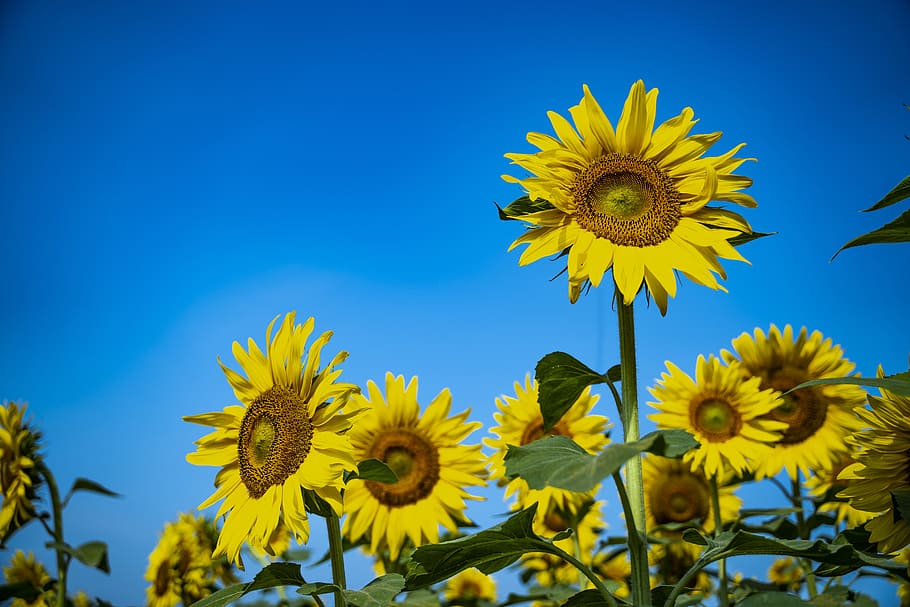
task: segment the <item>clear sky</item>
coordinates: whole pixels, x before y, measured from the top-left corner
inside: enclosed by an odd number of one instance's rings
[[[514,171],[502,154],[530,151],[526,131],[549,132],[546,110],[567,111],[587,83],[615,123],[632,81],[659,88],[658,121],[690,105],[701,120],[694,132],[725,131],[719,150],[746,141],[745,155],[760,159],[743,167],[760,207],[743,213],[758,231],[779,233],[741,249],[752,265],[727,262],[729,295],[684,282],[665,319],[638,300],[641,393],[671,359],[691,373],[698,353],[717,352],[743,331],[788,323],[820,330],[842,346],[863,374],[907,367],[910,245],[875,246],[851,250],[828,262],[840,244],[897,216],[895,209],[859,215],[907,174],[910,126],[910,6],[906,1],[873,2],[598,2],[320,3],[96,2],[92,3],[4,2],[0,8],[0,340],[0,399],[25,400],[46,437],[47,460],[65,487],[78,475],[92,478],[123,494],[118,500],[80,494],[67,512],[66,535],[74,544],[96,538],[110,542],[111,576],[73,565],[73,587],[121,604],[144,603],[146,560],[164,523],[210,495],[215,469],[190,466],[183,458],[205,429],[182,422],[180,416],[220,409],[234,398],[214,358],[231,361],[230,343],[253,335],[261,343],[268,320],[291,309],[336,333],[329,349],[350,351],[343,378],[362,385],[389,372],[419,377],[421,402],[450,386],[456,411],[471,406],[474,418],[490,427],[495,396],[508,392],[548,351],[565,350],[601,370],[617,362],[616,328],[607,288],[569,305],[556,263],[517,267],[518,253],[505,251],[522,226],[498,221],[493,201],[504,205],[522,193],[499,176]],[[506,508],[494,490],[485,506],[469,512],[484,526]],[[12,543],[34,549],[45,541],[37,527]],[[351,561],[352,585],[371,579],[364,562]],[[608,497],[607,515],[618,530],[617,501]],[[322,553],[324,533],[314,527],[314,551]]]

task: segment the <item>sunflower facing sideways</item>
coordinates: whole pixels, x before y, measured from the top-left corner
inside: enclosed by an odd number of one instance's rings
[[[625,304],[630,304],[644,282],[662,313],[666,313],[668,297],[676,296],[675,269],[702,286],[724,290],[715,276],[726,277],[718,258],[745,261],[728,240],[752,232],[750,225],[738,213],[707,205],[712,201],[722,201],[755,208],[754,198],[740,191],[751,184],[751,179],[732,173],[747,159],[734,157],[744,143],[719,156],[702,156],[721,138],[721,132],[688,136],[695,123],[693,109],[685,107],[679,115],[654,128],[658,89],[647,91],[641,79],[632,86],[615,129],[585,84],[581,102],[568,110],[575,125],[556,112],[547,113],[557,137],[531,132],[526,139],[540,150],[535,153],[510,153],[505,156],[534,176],[522,179],[504,174],[503,180],[523,186],[528,196],[503,210],[504,217],[525,221],[533,227],[510,246],[527,245],[518,262],[522,265],[568,250],[567,263],[570,301],[575,302],[586,283],[598,287],[608,269],[613,268],[613,278]]]
[[[792,480],[797,480],[800,470],[805,478],[813,471],[829,469],[851,450],[844,439],[862,425],[853,409],[865,401],[865,391],[855,385],[839,384],[812,386],[788,393],[791,389],[808,380],[847,377],[854,371],[854,364],[844,358],[842,349],[817,331],[809,333],[804,326],[796,336],[790,324],[781,331],[773,324],[767,335],[760,329],[755,329],[754,336],[744,333],[732,341],[735,354],[725,350],[720,355],[730,364],[739,363],[738,367],[746,376],[760,378],[762,389],[780,390],[782,400],[777,407],[763,416],[764,420],[782,422],[786,425],[772,452],[758,462],[754,472],[757,479],[774,476],[784,468]]]
[[[505,468],[504,459],[509,445],[522,446],[544,437],[543,420],[538,402],[538,383],[527,374],[523,385],[515,381],[515,397],[504,395],[496,400],[498,411],[494,413],[494,419],[498,425],[490,429],[495,438],[484,438],[484,445],[495,450],[490,460],[491,478],[505,484]],[[605,432],[608,427],[608,418],[590,413],[600,397],[591,394],[588,386],[550,431],[550,435],[566,436],[594,456],[609,442]],[[546,512],[556,508],[572,510],[585,500],[579,500],[579,495],[570,491],[553,487],[536,490],[530,489],[524,479],[517,477],[508,482],[505,492],[505,498],[516,495],[515,509],[520,509],[522,504],[526,505],[538,501],[538,512]]]
[[[910,398],[881,388],[879,398],[869,394],[868,401],[871,409],[857,408],[857,412],[867,428],[848,437],[847,441],[860,450],[853,455],[857,462],[847,467],[840,473],[839,478],[848,482],[847,488],[838,493],[839,497],[848,498],[851,506],[857,509],[879,515],[865,523],[865,529],[870,532],[870,541],[877,544],[878,551],[885,553],[897,552],[910,545],[910,523],[901,517],[895,506],[891,492],[898,490],[910,490]],[[879,369],[878,376],[883,378],[883,371]]]
[[[199,507],[205,508],[223,499],[215,518],[228,514],[220,533],[213,556],[226,554],[230,562],[242,565],[240,550],[244,542],[257,549],[267,550],[269,539],[281,519],[299,542],[306,542],[309,535],[309,524],[302,490],[312,490],[340,516],[344,472],[356,470],[347,433],[359,412],[341,411],[357,388],[354,384],[337,382],[342,370],[335,369],[348,355],[341,351],[323,368],[319,369],[322,350],[333,334],[325,331],[306,351],[306,343],[315,325],[311,317],[303,325],[295,324],[295,312],[285,316],[273,338],[272,329],[278,317],[269,324],[266,334],[266,353],[262,352],[251,337],[246,351],[237,341],[233,345],[233,354],[246,373],[244,377],[219,362],[242,405],[227,406],[223,411],[183,417],[186,421],[214,427],[214,431],[196,441],[197,451],[187,455],[187,461],[197,465],[222,466],[215,480],[216,492]]]
[[[448,389],[442,390],[421,413],[417,398],[418,382],[416,377],[406,384],[403,376],[387,373],[385,379],[385,397],[374,381],[368,381],[367,394],[354,396],[357,406],[370,409],[349,432],[356,461],[375,459],[382,461],[398,476],[395,484],[354,478],[349,481],[344,496],[345,518],[343,532],[353,543],[365,536],[369,540],[371,553],[377,555],[387,550],[390,561],[396,561],[407,537],[415,547],[439,541],[439,526],[456,533],[459,523],[468,522],[464,514],[467,499],[482,499],[466,492],[465,486],[482,486],[486,482],[485,459],[478,445],[461,445],[467,436],[479,428],[481,423],[468,421],[470,410],[450,416],[451,395]]]
[[[719,477],[746,472],[772,451],[768,445],[779,437],[778,431],[786,427],[782,422],[761,419],[781,403],[773,390],[759,390],[759,379],[747,379],[735,365],[727,367],[712,355],[707,359],[700,355],[697,360],[695,380],[670,362],[666,363],[669,373],[663,373],[656,386],[648,389],[657,402],[648,403],[660,411],[648,416],[661,429],[684,429],[694,435],[700,446],[684,454],[684,462],[691,463],[693,470],[701,469],[706,477]]]
[[[31,428],[24,420],[27,405],[11,402],[0,405],[0,493],[2,500],[0,507],[0,545],[14,531],[35,515],[36,488],[41,479],[36,470],[36,462],[39,458],[40,442],[40,434]]]

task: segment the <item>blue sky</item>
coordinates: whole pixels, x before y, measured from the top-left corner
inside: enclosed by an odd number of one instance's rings
[[[891,219],[897,212],[859,214],[907,174],[910,86],[910,5],[886,1],[872,3],[573,3],[347,3],[338,5],[136,2],[62,6],[48,2],[6,3],[0,10],[0,282],[4,287],[0,317],[0,399],[25,400],[46,437],[48,460],[63,485],[87,475],[125,495],[119,500],[80,495],[67,512],[67,538],[76,543],[96,538],[109,541],[113,570],[109,577],[74,566],[73,585],[122,605],[144,602],[143,570],[162,524],[210,495],[215,469],[193,467],[183,460],[202,430],[181,421],[181,416],[222,408],[234,398],[214,358],[230,359],[231,341],[262,337],[268,320],[291,309],[336,333],[330,348],[350,351],[344,377],[360,385],[387,372],[419,376],[422,402],[449,386],[457,409],[472,407],[474,418],[491,426],[494,397],[509,392],[546,352],[562,349],[603,370],[617,361],[616,330],[608,289],[568,304],[564,277],[549,283],[558,266],[545,262],[521,269],[507,247],[522,227],[498,221],[493,203],[506,204],[521,193],[499,178],[511,168],[503,153],[530,151],[526,131],[549,131],[546,110],[567,112],[586,82],[614,121],[634,80],[659,88],[658,121],[691,106],[700,120],[695,132],[724,131],[723,150],[745,140],[757,209],[745,213],[755,229],[779,234],[742,248],[751,264],[727,263],[729,295],[684,282],[666,318],[638,303],[641,393],[670,359],[691,372],[699,353],[717,352],[743,331],[788,323],[820,330],[841,345],[863,374],[907,368],[909,247],[894,245],[851,250],[828,262],[840,244]],[[487,504],[473,515],[487,525],[505,508],[492,490]],[[22,534],[18,546],[37,547],[44,541],[37,529]],[[370,579],[363,563],[354,561],[352,584]],[[617,530],[616,501],[607,507]]]

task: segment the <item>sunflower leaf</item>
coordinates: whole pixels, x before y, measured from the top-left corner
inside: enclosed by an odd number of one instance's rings
[[[588,386],[611,381],[608,377],[594,371],[567,353],[561,352],[554,352],[544,356],[536,365],[535,376],[539,385],[538,401],[544,424],[544,432],[548,432],[571,407]]]
[[[849,248],[871,244],[877,244],[906,242],[910,241],[910,210],[906,210],[894,220],[877,229],[862,235],[851,240],[845,244],[832,256],[832,260],[842,251]]]
[[[794,595],[783,592],[763,592],[750,595],[741,602],[737,604],[737,607],[811,607],[812,603],[808,603],[799,597]]]
[[[63,501],[64,508],[69,501],[73,494],[78,491],[84,491],[91,492],[112,497],[121,497],[120,494],[110,490],[98,483],[89,479],[83,478],[76,478]]]
[[[386,464],[380,460],[373,458],[362,461],[357,464],[357,473],[351,474],[347,480],[351,480],[357,478],[364,480],[369,480],[387,484],[393,484],[397,482],[398,478],[394,471]]]
[[[895,516],[906,521],[910,521],[910,489],[906,488],[893,491],[890,493],[894,510]]]
[[[104,542],[98,541],[90,541],[75,547],[65,543],[56,543],[50,542],[45,545],[47,548],[66,553],[86,565],[100,570],[106,573],[110,573],[110,566],[107,551],[107,546]]]
[[[397,601],[398,604],[407,607],[440,607],[441,602],[438,593],[432,591],[428,589],[420,589],[407,593],[403,601]]]
[[[601,594],[599,590],[593,589],[587,589],[570,596],[562,605],[562,607],[609,607],[610,605]]]
[[[299,564],[287,562],[274,562],[262,569],[245,588],[245,594],[254,590],[266,589],[281,586],[300,586],[307,583],[301,574],[301,567]]]
[[[910,176],[907,176],[900,182],[879,201],[872,206],[862,211],[868,212],[887,207],[907,198],[910,197]]]
[[[527,552],[541,552],[559,555],[558,549],[549,541],[535,534],[531,527],[537,508],[536,503],[515,514],[502,523],[471,535],[440,543],[421,546],[412,554],[405,580],[405,590],[412,590],[428,586],[449,578],[467,568],[475,567],[485,574],[490,574],[512,564]]]
[[[0,600],[6,600],[12,598],[19,598],[24,599],[30,603],[34,601],[44,590],[27,581],[9,583],[0,585]]]
[[[747,243],[764,237],[776,235],[776,232],[769,233],[755,232],[748,233],[743,233],[732,237],[727,240],[732,246],[740,246]]]
[[[357,607],[383,607],[392,601],[404,588],[404,577],[394,573],[384,575],[372,581],[359,591],[347,589],[343,591],[345,598],[348,603]]]
[[[787,391],[786,394],[802,388],[820,385],[850,384],[883,388],[901,396],[910,396],[910,379],[907,372],[899,374],[880,378],[850,377],[817,379],[804,382]]]
[[[555,208],[550,202],[542,199],[531,201],[528,196],[521,196],[505,207],[503,208],[496,204],[498,211],[500,220],[512,220],[519,219],[523,216]]]
[[[678,457],[698,444],[690,434],[683,430],[660,430],[648,434],[638,441],[609,445],[598,455],[591,455],[569,438],[562,436],[551,436],[520,447],[509,445],[505,457],[506,475],[511,478],[518,476],[525,480],[531,489],[541,489],[548,486],[579,492],[591,491],[604,479],[618,471],[626,461],[646,451],[668,457]]]
[[[243,596],[247,583],[238,583],[218,590],[207,596],[192,604],[191,607],[223,607],[235,601]]]

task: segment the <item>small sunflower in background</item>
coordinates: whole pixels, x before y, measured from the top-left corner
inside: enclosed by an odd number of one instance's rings
[[[653,569],[651,580],[652,586],[677,584],[693,565],[701,553],[703,547],[681,542],[667,544],[650,544],[648,554],[649,563]],[[686,588],[687,594],[709,594],[713,588],[712,579],[703,568],[689,584]]]
[[[851,455],[845,453],[841,455],[840,459],[831,467],[820,470],[816,470],[814,475],[805,480],[804,484],[810,495],[820,500],[826,497],[831,497],[831,492],[844,489],[848,484],[847,480],[837,478],[846,467],[856,463]],[[817,509],[821,512],[834,512],[836,516],[836,524],[840,524],[846,521],[847,528],[854,528],[860,526],[876,514],[856,509],[845,498],[840,501],[828,501],[821,504]]]
[[[40,484],[40,479],[35,466],[40,456],[40,433],[32,429],[24,420],[27,405],[10,402],[0,406],[0,494],[2,498],[0,509],[0,544],[4,543],[11,534],[35,515],[34,503],[37,498],[36,492]]]
[[[358,412],[343,411],[351,394],[358,390],[355,385],[337,381],[342,371],[336,368],[348,355],[342,351],[320,370],[321,352],[333,334],[325,331],[307,350],[306,343],[314,328],[314,319],[310,318],[302,325],[295,323],[295,312],[285,315],[273,340],[272,329],[278,317],[270,323],[266,332],[266,353],[262,352],[251,337],[246,350],[236,341],[233,345],[233,355],[246,373],[244,377],[219,362],[241,405],[226,407],[224,411],[184,417],[186,421],[214,427],[215,431],[196,441],[197,451],[186,456],[191,464],[223,467],[216,476],[216,492],[199,507],[205,509],[223,498],[215,519],[227,515],[216,544],[214,556],[226,554],[229,561],[242,567],[240,552],[243,543],[264,551],[280,518],[300,543],[305,543],[309,535],[309,523],[302,490],[310,490],[327,502],[339,517],[342,511],[341,493],[344,472],[356,470],[347,433]]]
[[[6,584],[30,584],[34,592],[34,596],[30,598],[14,598],[9,607],[48,607],[55,603],[55,593],[51,590],[45,590],[45,586],[51,582],[51,578],[42,563],[36,560],[34,555],[31,551],[27,555],[21,550],[16,550],[11,559],[9,566],[3,568]]]
[[[659,528],[666,526],[679,526],[691,522],[699,530],[710,533],[714,531],[715,524],[709,479],[697,468],[692,468],[680,460],[648,454],[642,458],[642,464],[646,523],[649,534],[670,539],[679,539],[682,545],[696,552],[701,551],[699,546],[681,542],[682,530]],[[737,519],[743,501],[734,494],[733,487],[722,483],[726,479],[720,478],[718,484],[718,495],[722,521],[732,521]]]
[[[868,428],[847,437],[848,443],[859,450],[853,455],[857,462],[846,467],[837,478],[847,481],[848,486],[837,495],[848,499],[853,508],[878,515],[865,523],[865,529],[870,532],[870,541],[876,544],[879,551],[885,553],[896,552],[910,545],[910,524],[896,512],[891,493],[897,490],[910,490],[910,398],[880,388],[880,398],[869,394],[868,401],[871,409],[858,408],[856,412]],[[878,371],[879,378],[884,376],[881,367]]]
[[[694,379],[670,362],[665,362],[670,373],[663,373],[656,386],[648,389],[657,401],[648,403],[660,411],[648,416],[661,429],[684,429],[694,435],[700,446],[686,453],[682,459],[696,469],[701,469],[706,477],[723,477],[733,474],[740,475],[750,470],[771,452],[768,443],[775,441],[786,424],[763,417],[781,404],[776,392],[768,389],[759,389],[759,379],[747,379],[735,365],[725,366],[713,354],[707,359],[699,354]]]
[[[560,435],[569,438],[594,456],[610,442],[605,433],[609,425],[606,417],[590,413],[600,397],[590,393],[590,386],[585,389],[574,403],[547,434],[544,433],[544,424],[538,401],[538,383],[527,374],[523,385],[515,381],[515,397],[504,395],[496,400],[498,411],[494,413],[494,420],[498,425],[489,429],[494,438],[485,438],[483,442],[488,447],[495,450],[490,460],[490,478],[506,484],[504,459],[509,445],[522,446],[549,435]],[[563,489],[551,487],[535,490],[530,489],[524,479],[518,477],[507,482],[505,498],[515,497],[514,509],[521,509],[520,504],[538,503],[538,512],[546,512],[556,508],[566,510],[584,502],[576,493]]]
[[[631,562],[627,551],[623,550],[620,554],[612,554],[601,551],[596,554],[591,565],[592,570],[608,583],[608,589],[612,583],[611,593],[620,598],[630,597]]]
[[[460,525],[468,522],[465,513],[467,500],[483,499],[467,492],[466,487],[485,485],[486,469],[480,445],[462,445],[463,441],[482,425],[468,420],[470,409],[450,416],[451,395],[448,389],[442,390],[421,413],[417,397],[418,383],[416,376],[406,385],[403,377],[387,373],[385,379],[385,396],[375,382],[369,380],[366,394],[353,397],[356,405],[369,410],[349,432],[356,461],[375,459],[382,461],[397,475],[397,482],[389,484],[355,478],[348,483],[344,496],[346,517],[342,533],[353,542],[368,537],[371,551],[376,556],[387,549],[390,562],[397,561],[407,538],[416,546],[439,542],[439,525],[454,534]]]
[[[594,501],[583,494],[575,494],[579,503],[569,510],[564,510],[554,505],[548,510],[538,509],[533,522],[533,532],[540,536],[550,538],[571,528],[575,532],[569,537],[554,542],[557,547],[571,555],[593,555],[601,532],[606,527],[601,510],[604,502]],[[526,571],[533,572],[536,582],[544,586],[552,586],[558,584],[578,584],[581,579],[579,570],[569,563],[554,555],[543,553],[530,553],[522,556],[521,565]],[[531,503],[520,503],[521,508],[527,507]],[[585,556],[589,561],[591,556]]]
[[[547,113],[557,137],[531,132],[526,138],[539,152],[505,154],[507,158],[533,175],[522,180],[505,174],[502,179],[523,186],[531,204],[519,212],[512,205],[503,212],[506,217],[527,222],[532,227],[509,247],[527,245],[518,262],[523,265],[567,251],[569,298],[574,304],[585,285],[599,286],[609,268],[625,305],[631,304],[643,283],[664,315],[669,297],[676,296],[675,269],[700,285],[724,290],[715,276],[726,277],[718,258],[746,261],[728,241],[753,231],[741,215],[722,208],[706,206],[712,201],[722,201],[755,208],[754,198],[740,191],[752,184],[751,179],[733,173],[746,159],[735,156],[744,143],[719,156],[703,156],[721,138],[721,132],[688,136],[696,122],[690,107],[654,129],[658,89],[647,91],[641,79],[632,85],[615,129],[586,85],[580,103],[569,110],[574,126],[556,111]]]
[[[852,409],[863,404],[866,393],[856,385],[840,384],[814,386],[788,392],[807,380],[848,377],[854,370],[854,364],[844,357],[842,349],[817,331],[809,333],[804,326],[795,337],[792,327],[787,324],[782,332],[772,324],[767,335],[756,327],[753,337],[745,332],[732,341],[734,352],[722,351],[722,357],[730,364],[739,363],[739,367],[747,376],[760,378],[762,390],[773,389],[781,392],[782,403],[762,418],[787,424],[772,451],[758,462],[755,471],[756,479],[773,476],[785,469],[792,480],[797,480],[799,471],[808,478],[812,471],[830,468],[849,450],[844,438],[860,428],[860,421]]]
[[[468,568],[455,575],[447,580],[444,591],[444,598],[447,604],[453,606],[472,606],[481,601],[496,603],[496,584],[492,578],[475,568]]]
[[[791,557],[785,557],[774,560],[768,571],[768,578],[771,583],[783,588],[794,592],[798,592],[805,577],[804,571],[798,562]]]
[[[146,592],[149,607],[173,607],[181,602],[185,604],[208,596],[215,588],[217,569],[211,556],[213,545],[210,526],[202,517],[191,513],[181,513],[176,521],[166,523],[156,546],[150,554],[145,578],[149,583]]]

